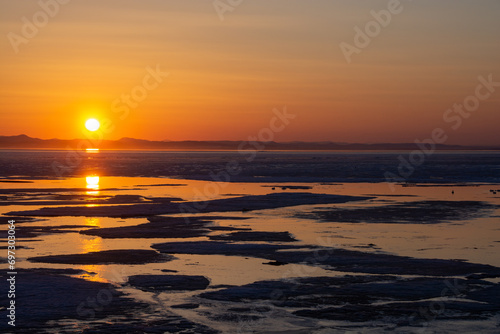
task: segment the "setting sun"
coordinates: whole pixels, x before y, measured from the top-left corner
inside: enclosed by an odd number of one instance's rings
[[[93,118],[89,119],[88,119],[85,124],[86,129],[93,132],[93,131],[97,131],[99,129],[100,125],[99,121]]]

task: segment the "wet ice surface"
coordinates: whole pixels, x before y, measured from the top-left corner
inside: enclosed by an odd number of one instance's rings
[[[400,164],[399,156],[407,161],[410,152],[351,152],[347,151],[329,152],[257,152],[252,151],[230,152],[202,152],[108,151],[90,155],[80,154],[70,154],[66,151],[26,151],[4,150],[0,158],[0,170],[4,176],[17,176],[22,175],[42,178],[57,176],[56,172],[65,176],[76,176],[89,175],[97,170],[99,175],[151,177],[173,177],[183,179],[224,181],[225,177],[221,172],[228,171],[228,164],[238,172],[231,176],[232,182],[269,182],[268,185],[275,186],[277,182],[296,182],[300,180],[307,182],[386,182],[385,172],[396,174],[403,173],[410,174],[407,182],[424,182],[428,183],[449,182],[491,182],[500,183],[498,168],[500,164],[500,154],[496,152],[436,152],[426,158],[425,162],[413,170]]]
[[[275,180],[249,183],[221,183],[184,179],[138,177],[100,177],[96,185],[93,174],[90,185],[86,177],[34,180],[11,179],[0,184],[1,209],[4,219],[16,219],[19,251],[18,256],[20,302],[30,300],[19,313],[18,324],[26,328],[51,329],[54,333],[63,331],[112,332],[164,332],[201,333],[218,332],[377,333],[387,330],[404,333],[478,332],[495,333],[499,331],[500,297],[500,228],[498,224],[500,197],[492,192],[498,185],[436,184],[396,186],[394,193],[386,184],[366,183],[279,183]],[[170,210],[184,203],[196,210]],[[7,296],[2,289],[0,298]]]

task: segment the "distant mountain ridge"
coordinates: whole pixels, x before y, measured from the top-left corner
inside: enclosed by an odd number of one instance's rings
[[[415,143],[377,143],[373,144],[359,143],[311,142],[303,142],[299,141],[287,142],[270,142],[260,143],[254,146],[247,142],[243,141],[154,141],[124,137],[118,140],[102,140],[96,148],[106,150],[237,150],[241,149],[274,150],[292,151],[292,150],[315,151],[342,150],[346,151],[353,150],[414,150],[419,148]],[[45,139],[33,138],[23,134],[15,136],[0,136],[0,149],[54,149],[85,150],[88,146],[89,140],[83,139],[61,140],[63,139]],[[475,146],[447,145],[440,144],[436,145],[436,150],[500,150],[500,146]]]

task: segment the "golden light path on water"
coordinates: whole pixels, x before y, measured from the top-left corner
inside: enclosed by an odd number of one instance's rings
[[[86,186],[87,190],[86,194],[90,196],[95,196],[99,195],[99,187],[100,177],[95,175],[91,175],[86,177]],[[86,206],[90,207],[97,206],[94,204],[89,204]]]
[[[102,243],[103,241],[101,237],[83,236],[80,239],[81,244],[80,245],[81,253],[98,252],[102,250]],[[79,268],[90,273],[96,273],[92,275],[86,275],[85,278],[91,281],[102,282],[107,280],[102,276],[103,269],[101,265],[84,265]],[[85,218],[85,225],[96,227],[100,227],[99,218]]]
[[[80,240],[81,244],[80,246],[82,253],[97,252],[102,251],[102,244],[103,240],[99,237],[85,236],[81,235]],[[85,265],[79,268],[90,273],[96,273],[91,275],[85,275],[86,280],[102,282],[107,280],[103,277],[103,268],[99,265]],[[87,193],[88,196],[95,196],[99,195],[100,184],[100,177],[96,175],[90,175],[85,177]],[[100,228],[100,219],[95,217],[87,217],[85,220],[85,225],[96,228]],[[87,204],[86,207],[94,207],[99,206],[96,204]]]

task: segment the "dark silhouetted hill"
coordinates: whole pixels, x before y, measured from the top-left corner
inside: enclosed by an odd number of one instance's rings
[[[15,136],[0,136],[0,149],[31,149],[84,150],[87,148],[97,148],[105,150],[226,150],[255,149],[257,148],[243,141],[154,141],[130,138],[122,138],[118,140],[103,140],[95,145],[90,140],[82,139],[63,140],[61,139],[46,139],[32,138],[23,134]],[[419,148],[414,143],[378,143],[374,144],[352,143],[318,142],[305,142],[296,141],[292,142],[274,142],[258,143],[262,146],[256,150],[272,150],[289,151],[293,150],[306,151],[326,151],[330,150],[353,151],[390,150],[394,151],[401,150],[414,150]],[[500,150],[500,146],[471,146],[449,145],[437,145],[436,149],[441,150]]]

